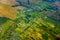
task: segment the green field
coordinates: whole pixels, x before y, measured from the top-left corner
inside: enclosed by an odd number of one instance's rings
[[[54,11],[48,11],[50,10],[39,12],[33,12],[32,10],[24,12],[23,10],[19,11],[21,10],[18,11],[17,9],[18,14],[15,16],[18,17],[14,20],[10,19],[6,17],[0,17],[0,40],[56,40],[60,39],[60,21],[57,21],[51,18],[46,16],[45,14],[52,13],[54,13]],[[8,7],[9,7],[9,6],[8,5]]]

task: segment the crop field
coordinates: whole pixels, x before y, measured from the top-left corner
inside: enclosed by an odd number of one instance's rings
[[[60,0],[32,0],[34,1],[30,0],[12,0],[14,1],[10,0],[12,1],[5,0],[7,1],[2,0],[4,1],[1,0],[0,3],[0,40],[60,40]],[[8,2],[13,2],[11,4]],[[12,5],[13,4],[15,5]]]

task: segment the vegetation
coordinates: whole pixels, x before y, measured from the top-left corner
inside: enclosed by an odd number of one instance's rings
[[[6,14],[7,15],[7,17],[0,17],[0,40],[59,40],[60,39],[60,21],[58,21],[50,17],[46,16],[47,14],[52,14],[56,12],[53,10],[54,11],[46,9],[41,11],[37,11],[35,10],[33,11],[33,9],[28,9],[28,10],[26,10],[27,8],[24,8],[23,10],[17,10],[18,13],[16,14],[16,19],[13,20],[14,17],[15,17],[15,16],[12,17],[11,18],[7,18],[10,17],[9,15]],[[41,6],[41,4],[39,5],[39,8],[40,6],[42,7],[42,6],[45,6],[45,5],[43,5]],[[8,11],[8,13],[12,13]],[[9,6],[6,5],[8,8]],[[13,11],[15,11],[13,10]],[[3,5],[3,4],[2,4]],[[47,6],[46,7],[47,7]],[[6,8],[7,9],[7,8]],[[11,10],[12,10],[12,9]]]

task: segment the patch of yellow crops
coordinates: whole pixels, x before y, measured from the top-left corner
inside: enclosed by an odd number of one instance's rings
[[[48,40],[51,40],[51,38],[48,38]]]
[[[34,19],[34,23],[35,22],[39,24],[41,21],[40,17],[39,19]]]
[[[31,32],[34,30],[31,28],[27,29]]]
[[[25,26],[25,23],[21,23],[23,22],[19,23],[21,27],[22,26]]]
[[[16,31],[23,32],[23,29],[21,28],[16,28]]]
[[[40,33],[36,33],[36,36],[38,40],[40,38],[42,40],[43,39],[41,34]]]
[[[31,37],[35,37],[35,34],[32,34]]]
[[[56,27],[53,25],[55,24],[50,23],[47,24],[52,28]]]
[[[18,29],[17,27],[16,30],[20,31],[19,27]]]
[[[26,26],[30,26],[30,24],[26,24]]]
[[[9,18],[13,20],[16,19],[16,15],[17,13],[16,9],[13,8],[8,5],[1,3],[0,4],[0,16],[3,17]]]

